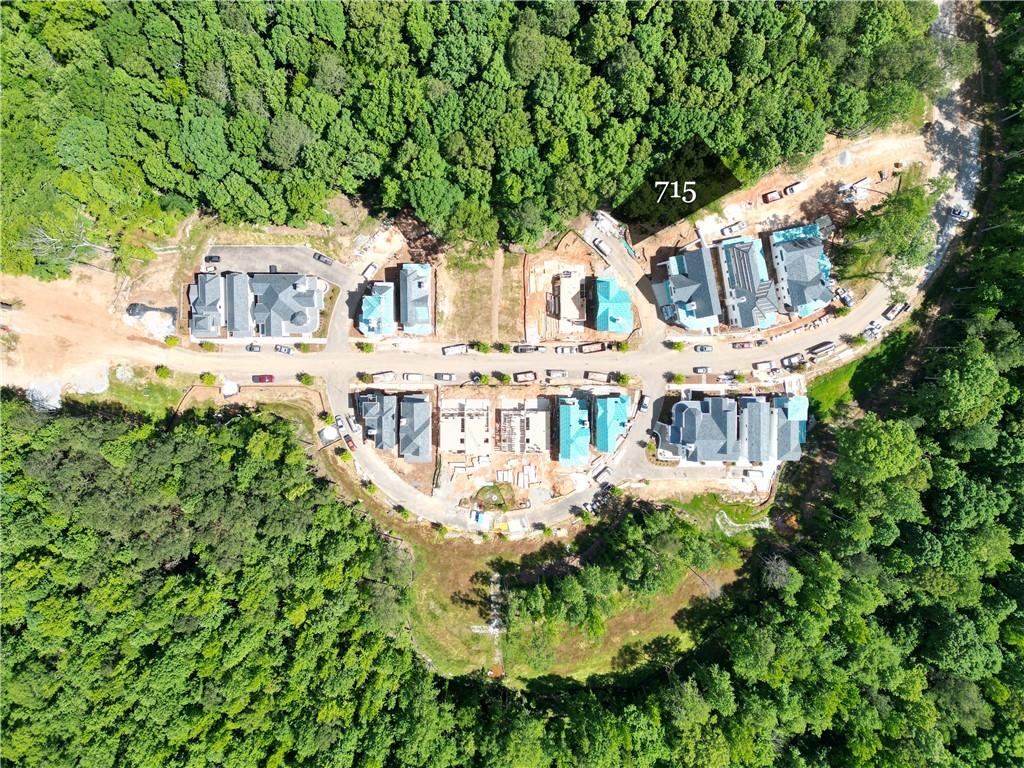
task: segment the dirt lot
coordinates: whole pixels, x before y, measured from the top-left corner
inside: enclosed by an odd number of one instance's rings
[[[436,267],[436,334],[441,339],[455,341],[495,341],[516,342],[522,340],[522,257],[500,251],[494,253],[491,263],[472,269],[454,268],[444,261]]]
[[[715,203],[711,212],[697,221],[697,227],[689,220],[684,220],[634,244],[648,272],[651,260],[661,260],[671,251],[696,239],[698,229],[710,241],[722,239],[720,228],[741,219],[750,225],[741,234],[750,235],[811,221],[827,213],[838,223],[879,202],[884,193],[892,191],[896,182],[891,175],[895,163],[900,162],[905,168],[920,162],[927,164],[929,159],[924,137],[919,133],[890,132],[858,140],[850,140],[827,136],[822,151],[803,169],[796,171],[784,167],[765,177],[752,187],[741,190]],[[854,205],[843,203],[837,191],[838,184],[855,182],[865,177],[870,179],[868,194]],[[799,180],[805,181],[805,189],[771,203],[764,203],[763,194],[781,189]],[[886,182],[880,182],[879,170],[886,170],[891,176]]]
[[[20,309],[4,312],[2,322],[10,327],[17,340],[15,348],[4,355],[5,383],[28,387],[38,380],[54,377],[66,382],[73,381],[80,375],[91,376],[98,370],[106,370],[111,358],[122,357],[137,360],[149,348],[155,362],[164,347],[162,342],[148,337],[142,329],[129,327],[121,321],[121,312],[111,308],[123,277],[88,267],[77,267],[69,279],[43,283],[28,277],[4,275],[0,279],[0,294],[4,301],[21,301]]]

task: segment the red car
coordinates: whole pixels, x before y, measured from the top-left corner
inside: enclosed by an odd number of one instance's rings
[[[353,439],[350,434],[345,434],[344,439],[350,451],[353,451],[357,448]]]
[[[265,374],[263,375],[256,375],[252,376],[253,383],[270,383],[274,382],[274,375]]]

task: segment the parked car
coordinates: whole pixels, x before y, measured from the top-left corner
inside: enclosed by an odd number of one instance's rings
[[[249,352],[257,352],[257,353],[261,351],[261,347],[255,343],[251,343],[245,346],[245,350]]]
[[[455,344],[442,347],[442,354],[445,356],[449,356],[465,354],[469,352],[469,344]]]
[[[776,190],[763,194],[763,201],[766,203],[770,203],[778,200],[782,198],[782,193]]]
[[[350,451],[355,451],[356,445],[351,435],[345,433],[344,439],[347,446]]]
[[[350,428],[352,433],[357,434],[357,435],[361,433],[361,426],[358,422],[352,415],[347,417],[347,422]]]
[[[455,382],[455,375],[452,373],[448,373],[440,372],[434,374],[434,378],[439,381],[446,382]]]
[[[806,185],[803,181],[798,181],[791,184],[784,188],[784,194],[788,196],[793,194],[804,189]]]
[[[513,351],[516,353],[531,353],[545,351],[545,347],[527,344],[521,344],[513,346]]]
[[[755,341],[755,346],[758,347],[763,347],[768,345],[769,341],[766,339],[759,339]]]
[[[335,427],[340,430],[346,428],[346,424],[347,425],[345,416],[341,415],[335,415]]]
[[[368,280],[374,276],[379,268],[376,263],[372,263],[366,267],[361,274],[361,275],[364,280]]]
[[[737,232],[741,231],[747,227],[747,223],[744,221],[739,221],[724,227],[721,231],[721,235],[726,236],[731,235]]]
[[[704,344],[694,346],[694,350],[699,353],[709,353],[713,351],[713,346]]]
[[[769,371],[772,367],[772,361],[762,361],[760,362],[756,362],[752,365],[752,369],[756,371]]]
[[[910,307],[909,303],[904,302],[899,304],[894,304],[890,306],[882,313],[882,317],[888,321],[892,321],[901,314],[909,309]]]
[[[693,369],[693,373],[700,375],[705,375],[710,373],[710,368],[706,366],[698,366]]]
[[[610,248],[606,242],[602,239],[598,237],[594,239],[593,244],[597,251],[606,257],[610,256],[611,252]]]
[[[214,273],[217,271],[217,267],[213,264],[209,264],[203,267],[203,271],[206,273]]]
[[[276,352],[287,355],[291,355],[294,354],[294,348],[283,345],[277,344],[274,348]]]
[[[322,253],[314,251],[313,256],[315,260],[328,266],[333,266],[334,260]]]
[[[604,351],[608,348],[605,342],[589,342],[580,345],[578,349],[582,353],[592,353]]]
[[[639,412],[648,412],[650,405],[650,398],[645,394],[641,394],[638,408]]]
[[[410,382],[419,382],[423,380],[423,375],[419,373],[414,373],[408,372],[403,374],[403,380]]]
[[[954,218],[965,221],[971,219],[971,212],[968,210],[960,206],[954,206],[949,208],[949,214]]]
[[[731,373],[725,373],[721,374],[717,377],[719,383],[728,383],[736,381],[736,376]]]
[[[546,372],[547,378],[552,379],[556,379],[565,378],[569,377],[567,371],[559,369],[548,369]]]
[[[218,263],[221,261],[221,257],[218,255],[207,255],[204,260],[207,263]]]
[[[577,350],[575,346],[555,346],[555,354],[575,354]]]
[[[732,348],[737,349],[745,349],[753,347],[753,342],[747,341],[742,342],[736,342],[732,343]]]
[[[262,375],[253,375],[252,378],[253,383],[274,383],[274,376],[269,374],[264,374]]]
[[[517,383],[523,383],[535,381],[537,380],[537,374],[532,371],[525,371],[521,372],[517,372],[513,374],[513,380]]]
[[[584,372],[584,378],[591,381],[596,381],[606,383],[610,382],[610,374],[606,372],[601,372],[588,370]]]

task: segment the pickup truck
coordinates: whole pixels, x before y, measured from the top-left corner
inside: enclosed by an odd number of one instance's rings
[[[456,344],[443,347],[441,352],[445,356],[451,356],[465,354],[469,352],[469,344]]]
[[[323,264],[330,266],[334,264],[334,260],[322,253],[314,251],[313,255],[314,259]]]
[[[753,342],[747,341],[742,342],[736,342],[732,343],[732,348],[737,349],[747,349],[753,347]]]
[[[566,370],[558,369],[548,369],[546,372],[547,378],[551,379],[555,379],[568,378],[568,374]]]
[[[610,382],[610,375],[604,372],[590,371],[589,370],[584,372],[584,378],[591,381],[597,381],[605,383]]]
[[[419,382],[423,380],[423,375],[419,373],[414,373],[408,372],[404,373],[402,377],[404,381],[411,382]]]
[[[537,374],[532,371],[525,371],[521,372],[517,372],[513,374],[513,381],[517,383],[523,383],[535,381],[537,380]]]
[[[649,396],[645,394],[641,394],[638,407],[639,412],[648,412],[650,405],[650,400]]]
[[[453,373],[439,372],[434,374],[435,380],[445,382],[455,382],[455,376]]]
[[[783,197],[782,193],[776,190],[763,194],[763,199],[764,203],[770,203],[778,200]]]
[[[607,243],[603,239],[599,238],[594,238],[593,244],[596,250],[604,256],[608,257],[612,253]]]
[[[744,221],[739,221],[722,228],[721,233],[724,236],[728,236],[741,231],[747,227],[747,223]]]
[[[584,353],[591,353],[604,351],[607,345],[603,342],[590,342],[579,345],[579,352]]]
[[[378,265],[375,263],[371,263],[364,269],[361,275],[364,280],[368,280],[374,276],[378,270]]]
[[[396,375],[392,370],[383,372],[372,374],[372,381],[375,383],[390,382],[395,380]]]
[[[752,369],[756,371],[769,371],[772,369],[773,365],[771,361],[760,361],[762,362],[757,362],[752,365]]]
[[[806,185],[803,181],[798,181],[785,187],[784,192],[785,195],[791,195],[804,189]]]

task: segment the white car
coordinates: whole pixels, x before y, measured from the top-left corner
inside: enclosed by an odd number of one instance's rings
[[[746,229],[747,223],[743,221],[738,221],[723,228],[720,233],[724,236],[727,236]]]
[[[971,212],[968,210],[960,206],[954,206],[949,208],[949,213],[952,217],[964,221],[971,219]]]
[[[548,379],[555,379],[568,378],[568,374],[567,371],[559,369],[548,369],[546,372]]]
[[[440,372],[434,374],[435,380],[445,382],[455,382],[455,375],[452,373],[446,373]]]
[[[279,344],[275,346],[275,351],[282,354],[289,355],[293,355],[295,350],[291,347]]]
[[[408,372],[403,374],[403,380],[410,382],[419,382],[423,380],[423,375],[419,373],[410,373]]]
[[[600,253],[605,256],[610,256],[611,251],[607,243],[602,239],[598,237],[594,239],[593,244],[596,250]]]
[[[577,352],[577,348],[574,346],[555,346],[555,354],[574,354]]]
[[[378,266],[376,263],[372,263],[366,267],[361,274],[364,280],[368,280],[374,276],[378,270]]]

